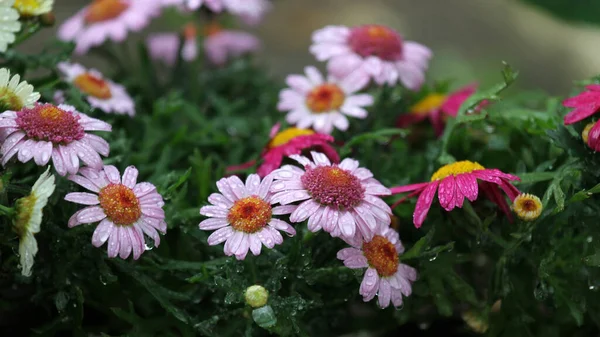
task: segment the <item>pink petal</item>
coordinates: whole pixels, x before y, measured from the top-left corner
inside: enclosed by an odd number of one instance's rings
[[[246,180],[245,187],[249,195],[257,195],[258,193],[258,189],[260,185],[261,181],[260,177],[256,174],[250,174],[247,178]]]
[[[116,257],[120,249],[120,241],[119,239],[120,235],[120,231],[124,229],[120,226],[115,226],[113,230],[111,231],[110,236],[108,242],[108,255],[111,259],[112,258]]]
[[[290,221],[295,223],[304,221],[314,214],[316,210],[320,207],[320,204],[316,202],[311,199],[309,199],[300,204],[290,216]]]
[[[217,206],[203,206],[200,210],[200,214],[208,217],[227,218],[228,214],[228,210]]]
[[[108,165],[104,166],[104,171],[109,181],[114,184],[119,184],[121,183],[121,179],[120,174],[118,170],[115,166],[111,165]]]
[[[101,220],[107,217],[106,216],[106,215],[101,207],[97,206],[93,206],[82,209],[78,212],[77,213],[77,221],[80,223],[93,223]]]
[[[390,284],[387,280],[386,278],[382,278],[380,282],[378,296],[378,303],[379,307],[384,308],[385,308],[389,305],[391,297],[391,289]]]
[[[349,268],[353,269],[366,268],[368,267],[368,262],[365,256],[361,255],[356,255],[348,258],[343,261],[344,265]]]
[[[336,255],[337,258],[341,260],[345,260],[352,257],[357,256],[363,256],[363,254],[361,250],[356,248],[350,247],[348,248],[344,248],[339,251]]]
[[[427,182],[426,183],[422,183],[407,185],[395,187],[390,188],[392,195],[413,191],[414,191],[427,187],[431,183]]]
[[[208,198],[209,203],[213,204],[212,205],[226,209],[230,208],[233,204],[232,202],[219,193],[212,193]]]
[[[456,186],[455,179],[453,175],[451,175],[441,180],[438,190],[438,196],[441,206],[447,211],[451,211],[454,207],[455,190]]]
[[[202,230],[213,230],[221,228],[226,226],[230,224],[228,222],[226,219],[220,218],[210,218],[203,221],[199,224],[199,228]]]
[[[207,242],[210,246],[213,246],[221,243],[227,240],[234,234],[234,230],[231,227],[227,226],[229,227],[224,227],[219,229],[214,232],[208,237]]]
[[[295,205],[286,205],[284,206],[277,206],[272,208],[272,214],[275,215],[281,215],[290,214],[295,211],[295,209],[299,206]]]
[[[122,179],[123,186],[124,185],[130,188],[134,188],[135,187],[139,171],[133,166],[128,166],[125,170]]]
[[[353,218],[351,213],[347,211],[346,211],[342,213],[338,223],[338,225],[340,228],[341,232],[344,237],[351,238],[354,236],[356,230],[356,226],[354,218]]]
[[[95,247],[99,247],[103,245],[109,238],[112,232],[115,228],[114,223],[107,219],[103,219],[96,228],[93,234],[92,239],[92,243]]]
[[[416,228],[420,228],[425,219],[433,201],[438,186],[440,181],[435,181],[430,183],[423,191],[419,197],[413,214],[413,222]]]
[[[246,233],[239,231],[234,231],[233,235],[226,241],[224,247],[224,251],[225,255],[229,256],[234,255],[242,243],[243,238],[244,240],[244,234]]]
[[[272,235],[271,236],[271,231],[267,229],[269,227],[265,227],[260,231],[256,233],[255,234],[258,239],[268,248],[272,249],[275,245],[275,241]]]
[[[321,229],[322,229],[321,220],[324,213],[325,207],[321,207],[315,211],[313,215],[309,217],[307,225],[308,230],[312,232],[315,232]]]
[[[476,200],[478,196],[478,190],[479,190],[476,177],[474,175],[466,173],[468,174],[460,174],[455,177],[456,182],[457,186],[460,190],[464,196],[465,196],[471,201]]]
[[[121,227],[119,233],[119,240],[120,244],[119,251],[119,257],[122,259],[127,259],[131,253],[132,251],[132,243],[128,232],[132,229],[128,227]]]
[[[379,287],[380,279],[378,274],[376,270],[372,268],[368,268],[364,275],[364,276],[359,289],[359,294],[363,296],[366,301],[373,297]]]
[[[296,233],[295,229],[289,224],[287,222],[277,219],[273,218],[269,223],[270,226],[278,230],[283,231],[289,235],[290,236],[294,236]]]
[[[75,203],[86,205],[95,205],[99,204],[99,202],[98,195],[90,193],[80,192],[73,192],[68,194],[67,194],[64,199]]]
[[[145,250],[145,244],[141,230],[138,226],[134,225],[135,226],[129,227],[129,233],[128,233],[132,244],[133,256],[133,260],[137,260]]]
[[[261,240],[255,235],[250,235],[249,240],[250,247],[249,247],[252,254],[256,256],[260,255],[262,246]]]

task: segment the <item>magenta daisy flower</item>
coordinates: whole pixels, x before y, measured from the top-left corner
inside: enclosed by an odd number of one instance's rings
[[[391,188],[392,194],[412,192],[407,196],[398,201],[396,205],[410,197],[419,195],[413,216],[414,225],[418,228],[422,225],[427,215],[437,191],[440,204],[446,211],[450,211],[457,207],[462,208],[465,197],[471,201],[475,201],[478,197],[479,188],[493,202],[512,220],[510,208],[498,189],[498,186],[513,201],[521,192],[508,181],[520,180],[519,177],[502,172],[496,169],[486,169],[477,162],[465,161],[459,161],[442,167],[432,175],[430,182],[402,186]],[[478,184],[477,179],[483,181]]]
[[[592,85],[586,85],[586,90],[573,97],[563,100],[563,106],[570,108],[574,108],[574,110],[567,114],[564,118],[564,124],[567,125],[573,124],[591,116],[598,112],[600,109],[600,84],[594,84]]]
[[[202,207],[199,213],[210,218],[201,222],[199,226],[200,230],[217,230],[208,237],[208,244],[212,246],[225,242],[224,249],[225,255],[230,256],[234,255],[239,260],[244,260],[249,250],[255,255],[260,255],[262,245],[271,249],[277,244],[283,244],[283,238],[279,231],[283,231],[290,236],[296,235],[295,229],[284,221],[274,218],[273,215],[285,214],[287,208],[283,206],[271,207],[274,203],[269,190],[272,183],[272,177],[268,176],[261,181],[260,177],[256,174],[252,174],[247,177],[245,185],[237,176],[220,179],[216,184],[220,193],[214,193],[209,196],[208,200],[211,205]]]
[[[135,105],[133,100],[127,92],[124,86],[115,83],[107,79],[98,71],[94,69],[87,69],[80,65],[63,62],[58,64],[58,68],[65,76],[67,81],[77,87],[83,93],[87,95],[87,99],[91,106],[99,109],[107,113],[127,114],[130,116],[135,116]]]
[[[109,39],[115,42],[123,42],[126,38],[129,31],[138,32],[147,26],[152,18],[160,14],[162,5],[160,1],[136,0],[94,0],[91,4],[82,9],[64,23],[58,30],[58,37],[64,41],[74,41],[76,45],[75,53],[80,54],[85,54],[90,48],[100,45]]]
[[[204,41],[204,50],[207,57],[213,64],[222,65],[226,63],[228,59],[238,57],[242,55],[254,52],[259,49],[261,44],[258,38],[246,32],[231,30],[224,30],[215,24],[211,24],[206,30],[207,36]]]
[[[308,229],[313,232],[323,229],[335,237],[341,237],[345,239],[353,239],[357,233],[366,240],[370,240],[373,236],[379,222],[390,223],[391,208],[378,197],[392,193],[375,179],[368,169],[360,167],[358,161],[348,158],[342,160],[340,164],[332,164],[324,153],[311,152],[313,161],[303,156],[295,155],[289,156],[304,166],[304,170],[294,166],[286,165],[272,173],[275,180],[271,188],[274,194],[273,201],[285,205],[303,201],[297,206],[289,207],[290,221],[295,223],[304,221],[308,219]]]
[[[334,127],[343,131],[347,130],[349,126],[347,116],[363,119],[367,117],[367,112],[364,107],[371,106],[374,101],[372,96],[368,94],[353,94],[365,87],[368,81],[368,77],[356,72],[340,81],[332,77],[325,80],[320,72],[314,67],[310,66],[305,68],[306,76],[296,75],[288,75],[286,82],[290,88],[281,91],[278,106],[279,111],[289,111],[286,117],[287,122],[301,128],[312,127],[316,132],[328,134],[332,132]]]
[[[393,85],[400,81],[407,89],[418,90],[424,82],[425,72],[432,54],[428,48],[415,42],[404,41],[398,32],[388,27],[379,25],[365,25],[351,28],[343,26],[328,26],[316,31],[313,35],[313,44],[309,49],[319,61],[328,61],[328,69],[330,73],[337,77],[341,78],[357,70],[369,75],[378,85],[388,84]]]
[[[101,137],[85,132],[89,131],[111,131],[111,125],[76,111],[74,107],[67,105],[37,104],[32,108],[24,108],[17,112],[8,110],[0,115],[0,129],[7,137],[0,149],[3,167],[16,154],[19,161],[25,163],[33,158],[37,165],[44,166],[52,159],[53,164],[58,174],[64,176],[67,172],[74,175],[79,170],[80,160],[86,165],[98,169],[102,168],[103,163],[100,155],[109,156],[109,144]]]
[[[378,305],[383,309],[391,303],[396,307],[400,307],[403,302],[403,295],[409,297],[412,292],[412,283],[417,279],[417,273],[415,269],[399,262],[399,255],[405,251],[401,243],[397,232],[388,226],[381,226],[373,238],[364,242],[359,240],[352,244],[353,248],[344,248],[337,253],[337,258],[343,261],[345,266],[352,269],[358,269],[367,268],[362,281],[359,292],[366,303],[378,295]]]
[[[112,258],[118,256],[126,260],[133,251],[133,259],[138,259],[146,249],[144,234],[153,239],[155,247],[160,245],[160,237],[157,231],[166,233],[167,226],[163,209],[164,201],[153,184],[146,182],[137,183],[138,170],[134,166],[130,166],[125,169],[122,177],[116,167],[109,165],[98,171],[90,168],[82,168],[78,175],[72,175],[68,179],[95,193],[79,192],[70,193],[65,196],[65,200],[89,206],[78,211],[69,219],[67,227],[71,228],[83,224],[100,222],[93,233],[92,244],[96,247],[100,247],[108,240],[108,256]]]

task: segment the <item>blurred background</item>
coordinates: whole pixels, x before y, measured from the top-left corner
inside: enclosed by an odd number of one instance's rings
[[[388,25],[399,30],[406,40],[414,40],[429,46],[435,54],[427,77],[438,80],[454,80],[456,85],[477,81],[484,86],[498,82],[503,60],[521,72],[518,87],[532,89],[540,88],[553,94],[568,95],[573,81],[600,74],[600,29],[582,24],[571,24],[552,17],[544,11],[514,0],[276,0],[273,10],[255,31],[263,40],[264,48],[260,56],[274,76],[283,78],[286,74],[301,72],[304,66],[317,63],[308,51],[313,31],[329,24],[353,25],[375,23]],[[58,24],[90,1],[82,0],[56,0],[55,11]],[[54,31],[48,30],[24,47],[35,51],[43,40],[51,38]],[[153,25],[153,30],[175,29],[179,26],[164,22]]]

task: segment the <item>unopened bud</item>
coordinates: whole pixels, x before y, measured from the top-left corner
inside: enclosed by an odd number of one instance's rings
[[[39,16],[40,23],[45,26],[48,27],[54,26],[56,20],[55,16],[53,12],[49,12]]]
[[[538,218],[543,210],[543,206],[541,200],[537,196],[530,194],[520,194],[515,198],[511,207],[512,209],[519,218],[524,221],[532,221]]]
[[[265,306],[268,300],[268,291],[263,287],[259,285],[254,285],[247,288],[245,292],[245,299],[247,304],[254,308],[259,308]]]
[[[258,325],[263,328],[268,328],[273,327],[277,323],[277,319],[271,306],[266,306],[252,310],[252,315],[254,322]]]

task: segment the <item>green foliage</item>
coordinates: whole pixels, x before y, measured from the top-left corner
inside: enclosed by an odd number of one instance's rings
[[[600,13],[600,5],[597,1],[589,0],[576,1],[566,0],[522,0],[528,3],[545,10],[557,17],[568,21],[584,23],[599,24],[600,20],[598,13]]]

